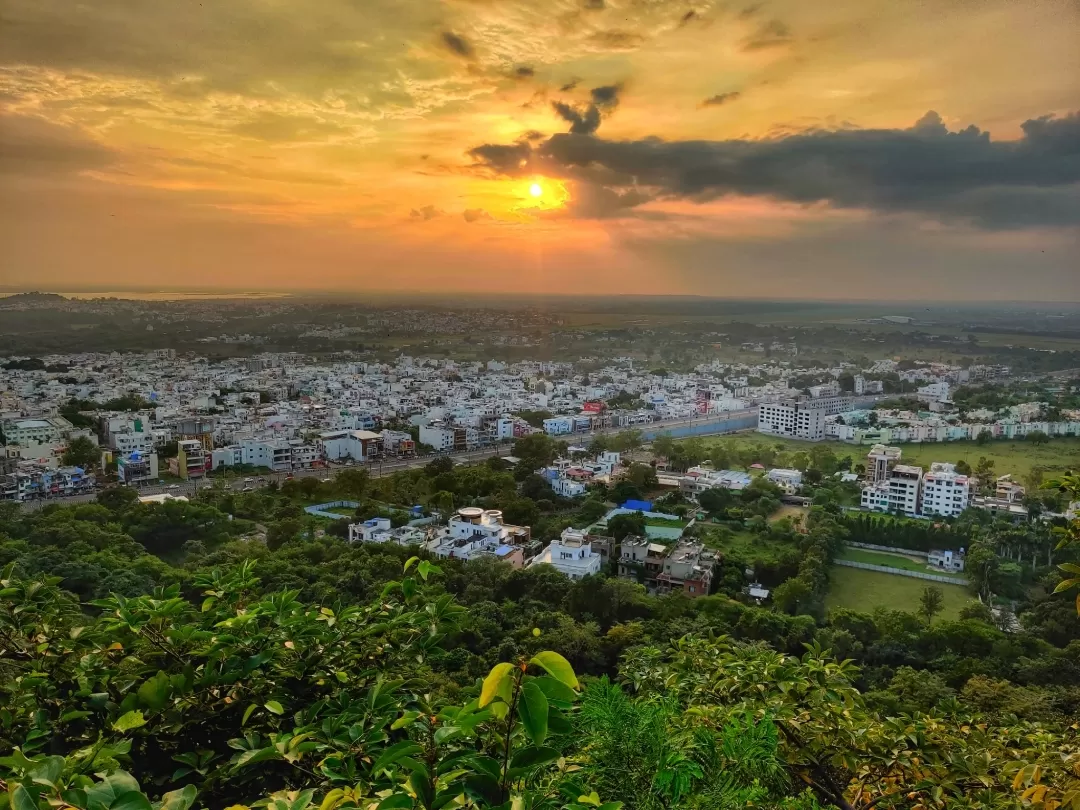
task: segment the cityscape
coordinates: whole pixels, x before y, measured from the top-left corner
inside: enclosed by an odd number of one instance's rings
[[[820,0],[238,0],[206,2],[3,0],[0,28],[0,810],[1080,810],[1080,7],[1075,0]]]

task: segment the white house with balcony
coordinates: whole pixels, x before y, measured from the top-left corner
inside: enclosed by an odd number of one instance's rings
[[[585,532],[571,528],[566,528],[560,538],[552,541],[548,547],[530,561],[529,567],[547,563],[569,578],[575,580],[600,573],[602,561],[601,555],[593,552],[591,542],[586,539]]]

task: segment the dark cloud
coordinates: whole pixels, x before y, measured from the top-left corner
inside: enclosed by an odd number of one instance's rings
[[[535,76],[535,69],[528,65],[522,65],[515,68],[513,72],[514,79],[527,79]]]
[[[483,146],[471,151],[478,164],[506,174],[545,171],[621,193],[640,188],[657,197],[705,201],[727,195],[764,196],[801,204],[825,203],[840,208],[866,209],[883,213],[915,213],[943,220],[964,220],[989,229],[1080,225],[1080,112],[1062,118],[1044,117],[1026,121],[1020,141],[994,141],[975,127],[950,133],[936,113],[927,114],[911,129],[818,131],[759,141],[665,141],[655,138],[633,141],[609,141],[582,133],[557,134],[531,150],[526,143],[517,145],[511,161],[505,147]]]
[[[622,89],[622,84],[594,87],[590,92],[593,104],[605,111],[613,110],[619,104],[619,95]]]
[[[701,106],[720,106],[738,99],[742,94],[738,91],[731,91],[715,95],[706,99],[701,102]]]
[[[681,18],[679,24],[680,27],[685,25],[694,19],[697,15],[695,11],[691,9],[684,14]]]
[[[749,51],[758,50],[785,45],[792,41],[792,34],[787,25],[780,20],[772,19],[758,27],[752,34],[743,40],[742,45],[743,50]]]
[[[600,11],[606,8],[605,0],[583,0],[582,6],[585,10],[592,11]]]
[[[414,209],[409,213],[412,219],[424,221],[429,221],[443,214],[444,213],[433,205],[427,205],[418,209]]]
[[[570,133],[584,135],[592,134],[598,129],[601,120],[600,111],[596,105],[591,104],[579,109],[563,102],[556,101],[551,104],[558,115],[571,124]]]
[[[463,37],[453,32],[448,31],[444,31],[441,35],[442,42],[446,48],[458,56],[467,59],[471,59],[475,58],[475,51],[472,45]]]
[[[589,37],[587,41],[596,46],[612,50],[634,50],[644,42],[644,37],[634,32],[619,30],[606,30],[596,32]]]
[[[581,80],[577,78],[574,78],[563,85],[559,88],[561,92],[570,92],[574,90],[577,86]]]
[[[477,208],[475,209],[465,209],[463,212],[463,217],[467,223],[472,223],[482,219],[490,219],[491,217],[489,213],[483,209]]]
[[[520,136],[519,140],[524,141],[536,141],[541,140],[545,137],[543,133],[537,130],[529,130]]]

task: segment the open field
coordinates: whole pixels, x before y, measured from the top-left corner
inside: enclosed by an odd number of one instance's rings
[[[775,512],[769,518],[769,522],[774,522],[786,517],[792,519],[801,518],[805,519],[809,512],[808,508],[799,506],[784,504]]]
[[[995,474],[1000,475],[1010,473],[1021,480],[1037,467],[1045,471],[1050,478],[1056,473],[1080,469],[1080,437],[1059,437],[1039,447],[1027,441],[997,441],[981,446],[972,441],[912,444],[900,444],[903,463],[919,465],[928,468],[933,461],[952,462],[965,461],[974,469],[982,456],[995,460]],[[708,442],[710,446],[721,446],[731,449],[767,446],[772,447],[781,446],[788,451],[808,450],[815,446],[828,446],[840,459],[849,455],[860,464],[871,447],[840,442],[815,443],[764,435],[754,432],[745,432],[732,437],[713,439]]]
[[[920,596],[927,586],[934,585],[942,590],[944,597],[944,609],[939,618],[955,619],[964,605],[973,598],[965,587],[932,582],[896,575],[839,566],[835,566],[830,570],[831,584],[825,607],[830,609],[846,608],[870,613],[877,607],[914,612],[918,610]]]
[[[837,558],[851,561],[884,566],[922,573],[930,572],[924,559],[913,555],[912,556],[854,548],[846,548]],[[953,574],[936,570],[932,572],[942,576],[953,576]],[[958,578],[963,578],[961,574],[956,574]]]

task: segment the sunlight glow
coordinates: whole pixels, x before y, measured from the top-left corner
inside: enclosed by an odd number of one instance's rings
[[[543,189],[541,185],[537,183],[534,183],[530,186],[529,191],[530,195],[535,198],[539,198],[543,193]]]

